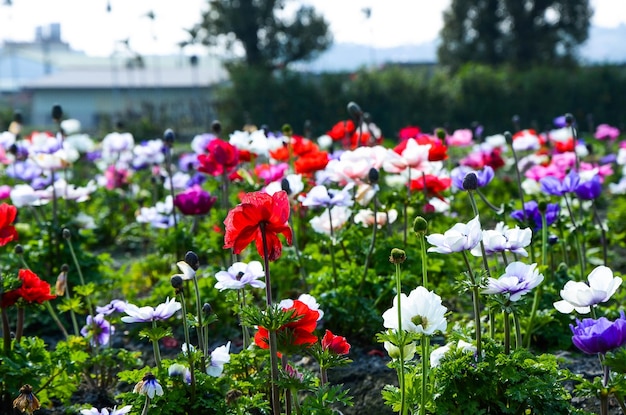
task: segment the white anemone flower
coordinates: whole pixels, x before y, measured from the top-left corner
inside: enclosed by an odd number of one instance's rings
[[[351,214],[350,208],[345,206],[335,206],[330,209],[325,210],[318,216],[312,218],[309,222],[314,230],[319,233],[330,235],[331,233],[331,220],[332,222],[332,229],[334,234],[346,224]]]
[[[146,395],[151,399],[153,399],[155,395],[162,396],[164,393],[163,389],[153,374],[147,373],[142,380],[135,385],[133,392],[141,394]]]
[[[524,295],[537,286],[543,281],[544,277],[536,268],[537,264],[528,265],[521,262],[512,262],[506,267],[505,272],[499,279],[489,278],[487,288],[481,292],[487,294],[509,294],[509,300],[514,302],[517,301]]]
[[[431,351],[430,358],[430,366],[435,367],[439,366],[441,359],[453,349],[454,343],[447,343],[447,344]],[[456,350],[460,350],[464,353],[468,353],[475,354],[477,349],[474,345],[463,340],[459,340],[456,346]]]
[[[354,216],[354,222],[363,226],[367,228],[372,226],[376,223],[378,229],[382,228],[384,225],[394,223],[398,216],[398,213],[396,209],[391,209],[386,212],[377,212],[375,218],[373,210],[367,209],[362,209]]]
[[[524,248],[530,244],[532,237],[532,232],[530,228],[521,229],[517,226],[514,228],[510,229],[501,222],[492,230],[483,230],[482,235],[482,239],[486,254],[488,255],[505,251],[507,250],[516,254],[527,257],[528,253]],[[471,251],[472,255],[477,256],[482,256],[481,246],[477,245]]]
[[[415,333],[424,334],[430,336],[437,332],[445,332],[447,327],[447,322],[445,316],[447,308],[442,305],[441,297],[421,286],[410,292],[408,297],[404,293],[400,293],[401,303],[400,315],[401,319],[402,330]],[[385,328],[398,330],[398,295],[393,299],[393,307],[383,313],[383,324]]]
[[[450,229],[443,234],[432,234],[425,237],[430,244],[435,246],[428,249],[428,252],[434,252],[446,254],[456,252],[460,252],[473,249],[482,240],[482,232],[479,220],[479,216],[477,216],[466,224],[462,223],[457,223]]]
[[[608,301],[616,291],[623,281],[620,277],[614,277],[611,269],[605,266],[598,266],[588,276],[589,285],[583,282],[568,281],[560,292],[562,300],[554,303],[554,307],[562,313],[570,314],[574,310],[581,314],[590,313],[590,307]]]
[[[83,409],[80,411],[81,415],[122,415],[127,414],[131,411],[132,407],[131,405],[127,405],[119,409],[115,406],[110,413],[108,409],[104,408],[100,410],[94,407],[90,409]]]
[[[220,271],[215,274],[217,281],[215,288],[221,291],[228,289],[242,289],[248,285],[255,288],[265,288],[266,284],[259,278],[264,278],[265,274],[262,264],[258,261],[252,261],[247,264],[243,262],[237,262],[228,268],[228,271]]]
[[[174,274],[173,277],[178,276],[182,278],[182,280],[193,280],[196,274],[196,272],[187,262],[183,261],[179,261],[178,260],[177,265],[180,270],[182,272],[178,274]]]
[[[323,185],[318,185],[312,188],[302,200],[302,205],[308,207],[320,207],[343,206],[352,206],[354,202],[352,195],[350,191],[355,184],[350,183],[341,190],[328,189]]]
[[[128,303],[124,311],[128,315],[121,318],[122,321],[126,323],[147,322],[170,319],[169,318],[182,308],[181,303],[177,302],[174,298],[170,299],[168,298],[165,302],[160,304],[155,308],[148,306],[140,307]]]
[[[229,341],[226,345],[220,346],[211,352],[210,362],[210,366],[208,366],[206,371],[209,376],[218,377],[222,374],[225,364],[230,362],[230,348],[231,342]]]

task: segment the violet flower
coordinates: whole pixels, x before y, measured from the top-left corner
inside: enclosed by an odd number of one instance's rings
[[[354,185],[352,182],[341,190],[330,190],[322,185],[317,185],[310,190],[302,201],[302,205],[308,207],[325,207],[327,208],[336,206],[349,207],[353,205],[354,201],[350,192],[350,191]]]
[[[463,185],[465,178],[470,172],[476,174],[478,187],[484,187],[492,181],[494,177],[494,171],[492,167],[486,166],[481,170],[476,171],[467,166],[462,165],[453,169],[451,172],[451,176],[452,182],[455,187],[460,190],[466,190]]]
[[[620,347],[626,344],[626,319],[622,310],[620,316],[616,321],[612,322],[603,316],[597,320],[591,319],[576,320],[576,326],[569,324],[573,334],[572,341],[576,347],[585,353],[590,354],[604,353]]]
[[[541,190],[545,193],[551,195],[557,196],[561,196],[567,193],[574,192],[580,183],[580,177],[576,171],[572,170],[561,180],[555,177],[551,176],[547,176],[540,179]]]
[[[520,210],[513,211],[510,216],[514,219],[524,224],[524,212],[527,219],[533,221],[535,225],[534,231],[536,232],[542,228],[542,222],[541,213],[539,210],[537,201],[529,201],[524,204],[524,211]],[[546,207],[546,222],[548,226],[554,223],[558,217],[560,209],[559,205],[554,203],[549,203]]]
[[[108,345],[110,335],[115,332],[115,328],[104,318],[104,314],[98,314],[94,317],[88,314],[86,321],[86,325],[82,328],[80,332],[83,337],[89,338],[90,343],[93,347],[104,346]]]
[[[175,196],[173,204],[185,215],[203,215],[208,213],[216,202],[217,198],[213,196],[199,186],[196,185]]]
[[[599,197],[602,192],[602,185],[600,180],[600,176],[596,175],[591,180],[581,183],[576,187],[575,192],[578,197],[583,200],[593,200]]]
[[[537,264],[528,265],[521,262],[512,262],[506,268],[505,273],[497,279],[493,278],[489,278],[487,288],[481,292],[487,294],[509,294],[509,300],[513,302],[517,301],[524,295],[540,284],[544,280],[544,276],[536,269]]]
[[[126,309],[127,302],[118,299],[114,299],[108,304],[104,306],[100,307],[96,307],[97,313],[105,315],[109,315],[115,312],[122,312]]]
[[[231,342],[229,341],[226,345],[220,346],[211,352],[210,360],[210,364],[207,368],[206,371],[209,376],[218,377],[222,374],[225,364],[230,362],[230,348]]]
[[[127,315],[121,318],[122,321],[126,323],[145,322],[149,322],[169,319],[174,314],[183,306],[173,298],[171,300],[168,298],[165,303],[161,303],[155,308],[149,306],[139,307],[129,303],[124,310]]]

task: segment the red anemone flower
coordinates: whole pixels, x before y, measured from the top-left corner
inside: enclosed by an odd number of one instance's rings
[[[224,248],[233,248],[235,254],[239,254],[254,240],[258,252],[263,258],[264,254],[262,230],[264,228],[267,244],[267,254],[269,261],[274,261],[281,256],[282,244],[277,234],[282,234],[290,245],[292,241],[292,231],[288,224],[290,210],[289,197],[285,191],[280,191],[272,195],[262,192],[247,193],[241,198],[242,202],[229,212],[224,222],[226,231]]]
[[[303,346],[308,347],[316,343],[318,339],[312,332],[316,329],[319,312],[311,309],[308,305],[299,300],[294,300],[291,307],[282,309],[287,313],[293,313],[292,317],[297,320],[286,324],[277,330],[277,342],[278,350],[284,353],[288,353],[296,346]],[[265,349],[269,349],[269,331],[260,325],[254,338],[256,345]]]
[[[427,193],[431,196],[435,196],[441,198],[441,192],[447,189],[451,186],[451,179],[446,177],[440,178],[434,175],[425,175],[425,176],[412,180],[410,186],[411,190],[423,191],[425,186]]]
[[[220,139],[214,139],[208,144],[207,148],[208,154],[202,154],[198,155],[198,160],[199,164],[198,171],[206,173],[217,177],[225,172],[229,173],[236,168],[239,162],[239,150],[234,146],[227,142]]]
[[[316,152],[310,153],[303,157],[297,159],[294,164],[295,172],[299,174],[309,175],[314,173],[325,168],[329,162],[328,153],[324,151],[318,151]]]
[[[15,219],[17,213],[17,209],[15,206],[4,203],[0,205],[0,246],[3,246],[14,240],[15,240],[19,237],[15,228],[12,224]]]
[[[23,298],[26,302],[31,303],[35,302],[41,304],[46,301],[56,298],[56,296],[51,293],[50,284],[41,279],[34,273],[30,270],[26,269],[19,269],[18,278],[22,281],[22,285],[18,288],[4,293],[0,301],[0,307],[5,308],[15,304],[19,298]]]
[[[341,336],[334,335],[330,330],[326,330],[325,334],[321,341],[322,349],[325,350],[329,350],[333,353],[337,355],[344,355],[348,354],[351,346],[347,341],[345,337]]]
[[[350,136],[355,132],[356,128],[354,122],[351,120],[344,121],[340,121],[333,126],[331,130],[327,134],[335,141],[342,140]]]

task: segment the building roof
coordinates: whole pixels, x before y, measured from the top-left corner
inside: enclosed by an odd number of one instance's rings
[[[163,88],[183,88],[208,87],[223,82],[228,78],[226,70],[220,65],[216,65],[212,68],[198,67],[160,68],[156,67],[142,68],[118,68],[114,67],[107,69],[68,69],[39,78],[25,82],[22,87],[27,90],[58,89],[108,89],[115,88],[138,89]]]

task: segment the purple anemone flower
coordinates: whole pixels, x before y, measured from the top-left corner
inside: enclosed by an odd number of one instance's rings
[[[185,215],[203,215],[208,213],[216,202],[217,198],[213,196],[208,192],[204,190],[199,186],[196,185],[175,196],[173,204]]]
[[[581,183],[576,187],[575,192],[578,197],[583,200],[593,200],[599,197],[602,191],[602,185],[600,179],[600,177],[596,175],[591,180]]]
[[[536,232],[542,228],[542,220],[537,201],[529,201],[524,204],[524,210],[517,210],[512,212],[510,217],[524,224],[524,213],[527,220],[533,221],[535,225],[534,231]],[[546,222],[548,226],[554,223],[558,217],[560,209],[559,205],[555,203],[549,203],[546,207]]]
[[[96,311],[101,314],[105,315],[109,315],[115,312],[122,312],[126,309],[127,302],[118,299],[114,299],[108,304],[104,306],[100,307],[96,307]]]
[[[577,172],[572,170],[561,180],[555,177],[551,176],[547,176],[540,179],[541,190],[545,193],[550,195],[557,196],[561,196],[567,193],[575,192],[580,182],[580,178]]]
[[[604,317],[602,317],[596,320],[588,318],[581,321],[577,319],[576,326],[570,325],[573,335],[572,340],[575,346],[585,353],[590,354],[605,353],[622,346],[626,344],[626,319],[622,310],[619,318],[613,322]]]
[[[110,337],[110,335],[114,333],[115,329],[104,317],[104,314],[97,314],[95,317],[87,316],[86,325],[82,328],[80,332],[82,336],[89,338],[90,343],[93,347],[104,346],[108,345]]]
[[[476,175],[478,187],[483,187],[490,183],[494,177],[494,169],[490,166],[486,166],[481,170],[476,171],[467,166],[462,165],[452,170],[451,175],[452,182],[455,187],[460,190],[466,190],[463,185],[465,178],[469,173],[473,173]]]
[[[149,322],[169,319],[173,315],[179,310],[181,309],[182,305],[173,298],[171,300],[168,298],[165,303],[161,303],[155,308],[149,306],[139,307],[128,303],[124,311],[128,315],[121,318],[122,321],[126,323],[145,322]]]

